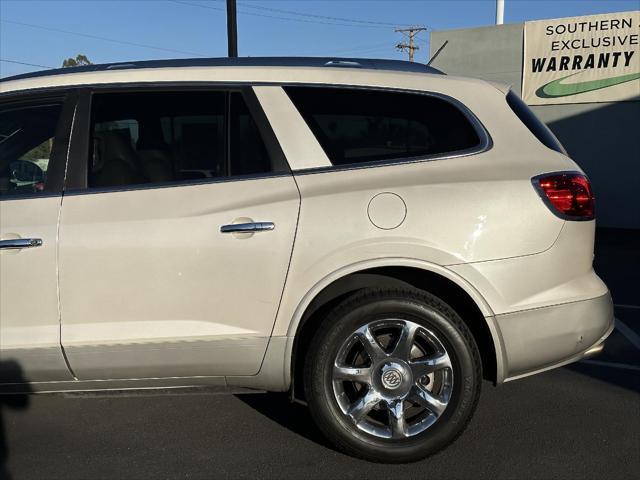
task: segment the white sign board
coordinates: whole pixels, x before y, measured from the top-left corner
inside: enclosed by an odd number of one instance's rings
[[[534,105],[640,100],[640,10],[616,13],[526,22],[524,29],[524,48],[522,97],[527,104]]]

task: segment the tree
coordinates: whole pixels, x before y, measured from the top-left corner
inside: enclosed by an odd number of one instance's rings
[[[87,65],[91,65],[92,63],[85,55],[79,54],[74,58],[68,58],[63,61],[62,66],[63,68],[70,67],[82,66]]]

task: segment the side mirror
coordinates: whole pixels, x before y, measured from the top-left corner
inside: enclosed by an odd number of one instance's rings
[[[10,163],[9,167],[10,175],[10,181],[18,186],[35,185],[35,184],[44,182],[45,176],[44,170],[37,164],[31,161],[25,160],[17,160]]]

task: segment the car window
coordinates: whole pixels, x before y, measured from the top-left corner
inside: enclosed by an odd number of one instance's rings
[[[177,92],[138,92],[95,94],[92,101],[91,146],[88,185],[95,188],[197,181],[230,176],[268,173],[274,171],[265,144],[240,92],[207,91]]]
[[[43,105],[0,110],[0,196],[36,194],[44,190],[51,153],[53,148],[55,135],[61,110],[61,105]]]
[[[315,87],[286,87],[285,90],[315,135],[331,162],[335,165],[426,156],[457,152],[477,147],[480,143],[479,136],[468,118],[452,103],[439,97],[429,95],[389,91]]]

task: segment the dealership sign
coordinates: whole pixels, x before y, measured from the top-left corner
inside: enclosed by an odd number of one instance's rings
[[[530,105],[624,101],[640,99],[640,11],[618,13],[526,22],[524,30],[524,48],[522,98]]]

